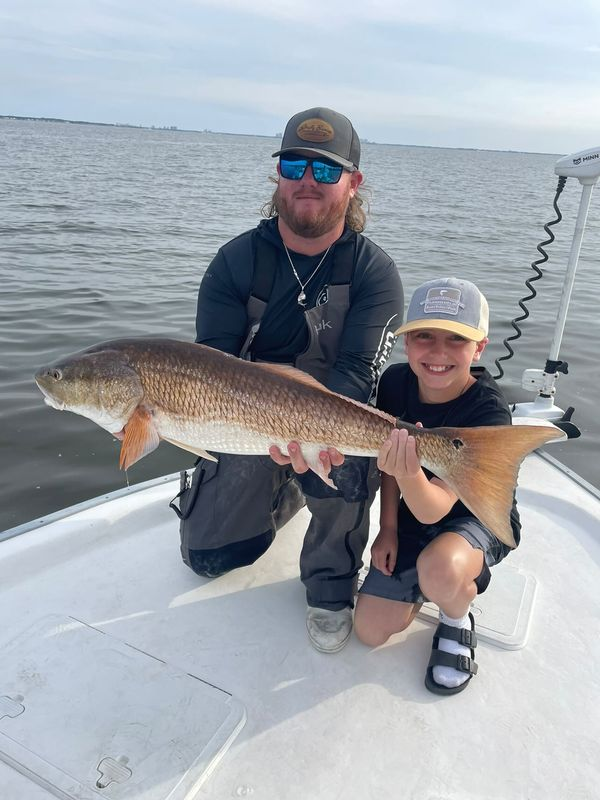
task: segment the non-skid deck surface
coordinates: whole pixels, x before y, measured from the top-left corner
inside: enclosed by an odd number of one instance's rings
[[[178,490],[176,481],[89,510],[0,544],[0,648],[48,613],[75,618],[233,696],[247,709],[247,723],[198,792],[198,798],[250,797],[254,800],[336,800],[353,796],[364,800],[401,797],[405,800],[559,800],[596,798],[600,779],[597,744],[600,739],[600,593],[600,503],[536,455],[525,462],[518,496],[524,526],[523,543],[504,564],[507,578],[486,592],[479,633],[484,634],[483,618],[514,647],[524,626],[513,623],[526,604],[528,580],[536,583],[525,645],[511,650],[482,641],[476,654],[480,670],[465,692],[447,699],[432,695],[422,685],[433,633],[431,624],[422,619],[378,649],[370,650],[353,638],[341,653],[326,656],[311,649],[306,636],[304,591],[298,577],[298,558],[307,517],[302,514],[280,532],[269,552],[255,564],[212,581],[201,580],[182,564],[178,550],[178,525],[167,503]],[[48,800],[48,792],[0,763],[1,800]],[[164,797],[163,786],[155,785],[152,800]],[[62,721],[56,719],[56,736],[60,738]]]

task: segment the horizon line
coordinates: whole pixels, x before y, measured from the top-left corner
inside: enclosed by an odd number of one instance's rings
[[[77,120],[62,118],[0,114],[0,119],[5,119],[23,121],[37,121],[109,127],[127,128],[168,132],[210,134],[218,135],[241,136],[279,139],[281,134],[274,135],[231,132],[227,131],[216,131],[206,128],[202,130],[182,128],[166,125],[162,126],[112,122],[101,122],[85,120]],[[528,151],[509,149],[504,150],[491,148],[467,147],[444,145],[409,144],[388,142],[376,142],[365,138],[360,140],[361,144],[368,144],[376,146],[411,147],[434,149],[452,149],[477,152],[519,153],[537,155],[548,155],[559,156],[565,154],[536,151]]]

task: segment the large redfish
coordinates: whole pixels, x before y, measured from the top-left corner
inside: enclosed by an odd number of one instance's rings
[[[407,428],[415,438],[421,464],[447,483],[474,515],[509,546],[515,546],[509,519],[519,466],[530,451],[565,434],[553,426],[534,426],[420,429],[380,411],[332,392],[308,375],[288,366],[248,362],[203,345],[166,339],[122,339],[104,342],[67,357],[37,372],[36,381],[48,405],[87,417],[122,440],[120,466],[125,470],[157,447],[161,438],[186,450],[211,458],[206,451],[243,454],[267,454],[270,445],[278,445],[284,453],[290,440],[299,442],[308,464],[318,472],[318,451],[330,445],[347,455],[375,456],[393,427]]]

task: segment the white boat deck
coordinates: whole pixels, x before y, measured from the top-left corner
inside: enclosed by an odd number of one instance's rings
[[[332,800],[343,799],[488,800],[590,800],[600,795],[600,500],[536,453],[523,464],[518,495],[524,530],[522,544],[494,573],[491,589],[481,599],[481,625],[506,602],[505,622],[493,620],[503,648],[481,641],[477,653],[479,672],[465,692],[449,698],[432,695],[423,685],[433,626],[423,619],[379,649],[371,650],[354,639],[337,655],[322,655],[311,648],[306,635],[304,590],[298,576],[298,559],[306,517],[303,512],[279,533],[270,551],[255,564],[209,582],[195,576],[180,560],[178,522],[167,503],[179,491],[176,479],[165,480],[0,541],[0,644],[11,668],[0,669],[0,700],[23,703],[27,710],[13,719],[0,704],[0,751],[12,751],[14,766],[27,755],[14,732],[40,698],[67,692],[67,707],[54,703],[55,718],[44,720],[52,740],[53,763],[32,744],[40,739],[39,726],[29,732],[30,773],[0,761],[1,800],[46,800],[50,797],[163,799],[250,797],[254,800]],[[145,682],[143,653],[168,663],[171,677],[188,673],[215,687],[236,712],[227,737],[213,740],[214,761],[197,767],[196,788],[177,786],[169,760],[156,765],[154,783],[141,785],[132,753],[110,752],[102,722],[111,697],[120,687],[101,680],[86,683],[80,675],[101,664],[93,645],[63,650],[65,687],[60,685],[61,661],[6,645],[49,614],[75,618],[111,636],[111,652],[124,658],[122,642],[141,650],[140,663],[124,673],[133,684]],[[180,749],[196,735],[185,728],[191,718],[179,704],[159,711],[155,719],[127,719],[140,743],[170,724],[168,737]],[[101,760],[126,756],[133,775],[100,788],[94,783]],[[66,774],[75,745],[90,758]],[[514,595],[522,584],[525,596],[517,602]],[[207,713],[208,732],[215,719]]]

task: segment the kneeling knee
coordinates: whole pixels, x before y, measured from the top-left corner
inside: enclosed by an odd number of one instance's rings
[[[377,647],[383,645],[389,637],[389,634],[373,626],[369,626],[361,623],[355,619],[354,631],[358,639],[364,644],[370,647]]]
[[[274,531],[270,530],[249,539],[231,543],[214,549],[196,549],[182,550],[182,556],[185,563],[198,575],[211,578],[224,574],[234,569],[252,564],[267,551],[274,538]]]
[[[193,572],[201,577],[214,578],[224,574],[232,569],[231,565],[226,564],[219,550],[214,552],[208,551],[194,551],[192,550],[188,552],[187,556],[184,560]]]
[[[407,616],[406,619],[396,620],[396,624],[392,627],[382,624],[382,620],[367,614],[362,615],[358,606],[354,619],[354,631],[358,639],[364,644],[370,647],[378,647],[386,643],[391,636],[404,630],[409,626],[413,619],[413,615]]]

